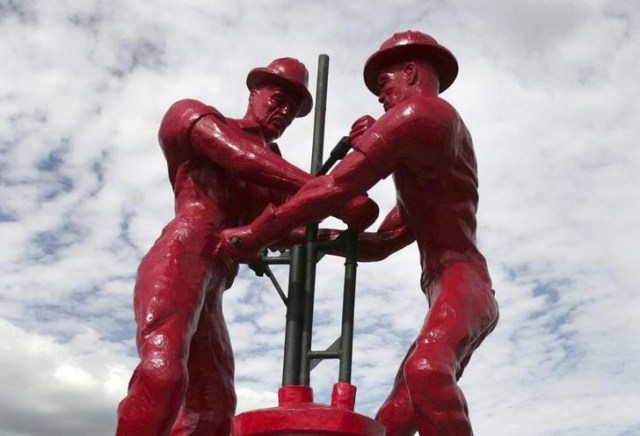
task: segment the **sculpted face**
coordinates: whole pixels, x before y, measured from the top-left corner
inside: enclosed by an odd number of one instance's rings
[[[387,111],[397,104],[405,99],[408,95],[408,91],[411,84],[412,77],[407,73],[406,68],[407,64],[397,64],[388,66],[381,70],[378,76],[378,82],[380,86],[380,93],[377,101],[383,104],[384,110]]]
[[[387,111],[410,96],[417,95],[431,95],[436,96],[439,92],[439,80],[436,72],[430,64],[420,61],[411,61],[388,66],[381,70],[378,76],[378,82],[380,87],[379,102],[383,104],[385,111]]]
[[[249,106],[249,111],[252,118],[262,130],[267,140],[272,140],[281,136],[284,131],[291,123],[298,113],[299,106],[297,100],[292,94],[285,89],[278,86],[268,85],[253,90],[250,97]]]

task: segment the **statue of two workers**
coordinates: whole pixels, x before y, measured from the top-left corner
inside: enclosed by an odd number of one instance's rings
[[[292,58],[277,59],[265,68],[254,68],[246,78],[250,94],[247,112],[242,119],[228,119],[213,107],[194,100],[179,101],[170,108],[162,122],[159,135],[175,197],[175,218],[168,224],[139,267],[134,296],[140,362],[133,373],[128,394],[118,407],[118,436],[199,435],[229,436],[236,401],[233,385],[233,355],[221,308],[222,293],[231,286],[240,262],[254,259],[258,251],[277,242],[279,246],[301,242],[296,228],[333,214],[359,234],[359,260],[377,261],[416,241],[422,268],[421,286],[426,298],[424,323],[401,365],[392,391],[375,418],[387,428],[387,435],[472,435],[466,402],[457,382],[475,349],[495,327],[499,313],[486,263],[476,244],[476,212],[478,204],[477,168],[471,137],[458,112],[438,95],[451,85],[459,71],[455,56],[430,36],[413,30],[394,34],[365,62],[364,80],[386,111],[377,121],[367,115],[356,120],[349,136],[353,149],[327,176],[313,177],[284,160],[274,142],[294,119],[308,114],[312,105],[306,66]],[[377,219],[378,207],[365,195],[368,189],[392,174],[398,199],[376,232],[361,232]]]

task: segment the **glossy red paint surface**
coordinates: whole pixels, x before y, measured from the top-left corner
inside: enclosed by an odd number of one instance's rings
[[[379,260],[415,241],[419,249],[422,268],[421,286],[426,296],[424,324],[401,365],[392,391],[377,415],[377,420],[385,425],[388,435],[412,435],[416,430],[422,435],[472,435],[465,398],[457,383],[473,352],[493,329],[498,321],[498,309],[485,259],[476,246],[476,214],[478,203],[477,167],[471,137],[460,116],[451,105],[438,96],[442,85],[447,86],[456,78],[451,65],[458,66],[452,55],[432,38],[417,32],[402,32],[384,42],[379,51],[370,58],[365,69],[367,84],[384,106],[385,114],[377,120],[363,116],[355,123],[350,136],[354,150],[341,161],[329,175],[312,179],[283,205],[267,209],[250,225],[223,231],[220,249],[230,257],[242,258],[280,238],[288,229],[323,218],[337,210],[351,198],[365,192],[381,179],[392,176],[396,187],[397,205],[386,217],[378,231],[360,235],[360,260]],[[373,75],[377,83],[370,83]]]
[[[159,141],[168,165],[169,178],[175,195],[175,215],[140,264],[134,292],[134,311],[138,328],[136,339],[140,360],[130,382],[128,394],[119,405],[117,434],[121,436],[200,435],[229,436],[236,400],[233,384],[234,367],[232,350],[222,312],[222,294],[232,284],[238,269],[237,262],[214,252],[223,229],[246,224],[252,220],[269,204],[279,204],[311,179],[310,175],[282,159],[274,140],[279,137],[294,118],[309,113],[312,99],[306,88],[307,72],[303,64],[293,58],[275,60],[268,67],[253,69],[246,80],[251,93],[247,112],[242,119],[227,118],[214,108],[195,100],[182,100],[171,106],[161,123]],[[351,224],[371,223],[377,215],[377,205],[362,196],[335,213]]]
[[[347,383],[335,383],[333,391],[331,405],[318,404],[313,402],[313,394],[311,388],[307,386],[285,386],[280,388],[279,395],[279,406],[275,408],[264,409],[247,412],[239,415],[234,419],[232,436],[296,436],[300,435],[313,436],[385,436],[384,426],[372,419],[354,412],[354,408],[356,387]]]

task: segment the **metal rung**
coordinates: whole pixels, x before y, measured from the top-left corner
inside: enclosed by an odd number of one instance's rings
[[[342,353],[338,351],[339,352],[333,351],[310,351],[309,350],[308,355],[311,360],[330,359],[338,359],[342,357]]]

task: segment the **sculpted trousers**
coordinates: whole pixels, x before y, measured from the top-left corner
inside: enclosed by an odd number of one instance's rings
[[[387,436],[412,436],[417,430],[421,436],[468,436],[473,434],[465,398],[457,383],[473,352],[494,328],[498,320],[498,308],[485,267],[469,263],[455,263],[445,269],[439,278],[426,289],[431,304],[423,325],[400,367],[392,391],[375,418],[387,427]]]
[[[138,327],[136,340],[140,359],[130,382],[128,394],[119,405],[117,436],[201,435],[214,436],[229,436],[236,400],[233,384],[233,356],[226,326],[222,312],[222,294],[235,275],[210,256],[213,243],[211,235],[201,235],[189,222],[176,219],[170,223],[140,265],[134,295],[134,310]]]

